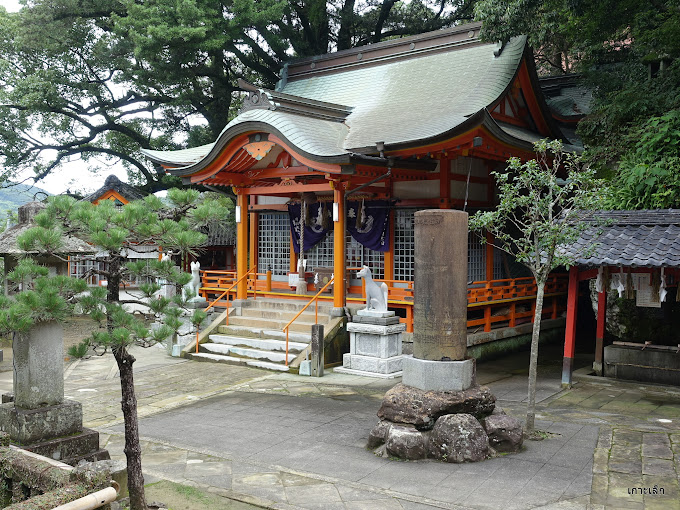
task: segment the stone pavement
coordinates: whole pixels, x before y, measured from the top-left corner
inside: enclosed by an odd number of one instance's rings
[[[316,379],[219,364],[199,363],[168,357],[163,349],[136,350],[135,372],[143,447],[143,464],[148,482],[158,478],[199,486],[224,496],[270,508],[341,509],[531,509],[679,508],[678,485],[680,470],[680,389],[581,380],[570,391],[560,389],[560,360],[543,358],[539,367],[537,427],[548,435],[544,441],[527,442],[525,451],[473,464],[456,465],[430,461],[407,462],[376,457],[364,447],[384,391],[396,382],[329,373],[324,378]],[[119,383],[113,358],[109,355],[68,364],[65,374],[66,395],[83,402],[86,426],[95,427],[114,458],[124,459]],[[490,386],[500,405],[510,414],[522,417],[526,390],[526,353],[478,365],[478,381]],[[0,391],[11,391],[11,371],[0,373]],[[629,494],[658,486],[665,494]],[[12,369],[10,360],[1,363],[0,370]]]

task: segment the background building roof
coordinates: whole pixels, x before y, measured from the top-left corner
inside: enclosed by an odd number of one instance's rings
[[[576,257],[577,264],[590,266],[615,265],[634,267],[680,267],[680,210],[676,209],[663,210],[617,211],[597,211],[592,217],[607,223],[601,224],[591,219],[593,225],[584,231],[573,245],[566,248],[567,252]]]
[[[34,226],[33,217],[45,208],[45,204],[38,202],[30,202],[18,208],[18,214],[19,224],[10,227],[0,234],[0,256],[9,255],[16,256],[28,254],[17,246],[17,238],[27,230]],[[57,252],[62,255],[77,254],[86,254],[95,253],[96,249],[84,241],[71,236],[62,236],[62,248]]]
[[[145,194],[141,192],[136,188],[128,184],[123,182],[115,175],[109,175],[106,179],[104,185],[99,189],[82,199],[93,202],[102,197],[106,193],[113,190],[128,201],[144,198]]]

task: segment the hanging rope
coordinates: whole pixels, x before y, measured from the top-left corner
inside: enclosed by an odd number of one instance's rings
[[[465,198],[464,204],[463,211],[466,211],[468,201],[470,177],[472,164],[472,158],[469,158],[470,161],[469,166],[466,185]]]

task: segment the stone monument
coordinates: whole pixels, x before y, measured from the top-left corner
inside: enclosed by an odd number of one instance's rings
[[[495,451],[517,451],[522,444],[522,427],[520,422],[495,408],[495,398],[487,387],[477,385],[475,379],[475,360],[467,358],[467,213],[453,210],[428,210],[415,213],[415,256],[413,357],[404,357],[402,382],[387,392],[378,413],[380,421],[370,433],[368,446],[388,455],[408,459],[435,458],[451,462],[481,461]]]
[[[350,334],[350,352],[343,355],[343,366],[334,369],[335,372],[381,378],[393,378],[402,376],[402,334],[406,328],[406,324],[401,324],[394,311],[387,311],[387,285],[383,282],[380,286],[372,279],[372,275],[368,266],[364,266],[356,275],[364,279],[366,292],[366,308],[359,310],[347,325],[347,330]]]
[[[37,323],[27,332],[15,333],[13,341],[14,369],[14,396],[3,395],[3,402],[0,406],[0,430],[9,434],[11,442],[26,450],[73,465],[82,460],[100,460],[109,459],[108,451],[99,448],[99,432],[82,427],[82,405],[74,400],[64,401],[63,366],[63,339],[61,325],[55,321]]]

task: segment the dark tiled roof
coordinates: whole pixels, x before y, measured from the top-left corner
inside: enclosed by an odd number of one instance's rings
[[[0,233],[0,256],[9,255],[17,257],[25,255],[28,253],[19,248],[17,241],[18,237],[31,228],[35,226],[33,218],[43,210],[47,206],[39,202],[31,202],[19,207],[19,223],[6,229],[4,232]],[[62,235],[61,240],[61,247],[57,253],[62,255],[75,254],[94,253],[97,251],[91,245],[75,237]]]
[[[592,216],[607,222],[603,224],[596,224],[582,232],[578,240],[565,250],[575,257],[578,265],[596,266],[603,265],[618,265],[634,267],[680,267],[680,209],[663,210],[617,211],[598,211]]]
[[[132,186],[119,180],[115,175],[109,175],[106,179],[104,186],[82,199],[92,202],[100,197],[108,191],[113,190],[129,201],[144,198],[145,194],[141,192]]]

